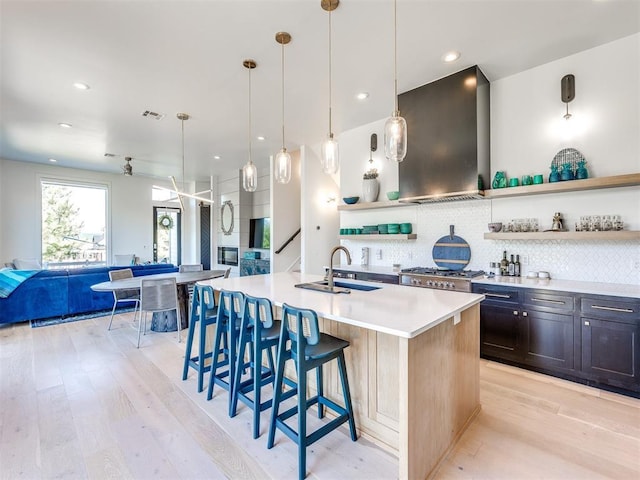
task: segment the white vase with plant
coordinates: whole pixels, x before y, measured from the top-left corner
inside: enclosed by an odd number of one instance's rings
[[[376,168],[372,168],[363,174],[363,202],[373,202],[377,201],[379,190],[378,173]]]

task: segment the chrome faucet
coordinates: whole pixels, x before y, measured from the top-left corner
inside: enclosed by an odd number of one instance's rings
[[[349,250],[345,247],[340,245],[333,248],[330,255],[330,259],[328,273],[328,286],[332,291],[334,287],[333,268],[333,257],[335,253],[339,250],[341,250],[345,252],[347,259],[347,264],[351,265],[351,258]]]

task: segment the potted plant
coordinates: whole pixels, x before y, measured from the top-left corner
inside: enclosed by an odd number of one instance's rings
[[[376,168],[371,168],[365,172],[363,176],[363,202],[373,202],[377,201],[379,191],[378,172]]]

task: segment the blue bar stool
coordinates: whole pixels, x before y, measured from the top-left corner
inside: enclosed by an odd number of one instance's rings
[[[276,427],[298,444],[299,478],[304,479],[306,475],[306,448],[345,422],[349,423],[351,439],[357,441],[355,424],[345,363],[344,350],[350,342],[319,332],[317,313],[312,310],[293,307],[283,303],[281,333],[278,345],[276,376],[274,386],[273,408],[270,422],[267,448],[273,448]],[[340,406],[323,395],[322,366],[333,359],[337,359],[345,407]],[[284,368],[286,360],[294,360],[298,378],[297,393],[297,405],[279,414],[280,403],[283,399]],[[337,414],[335,418],[307,436],[306,411],[313,404],[318,404],[318,418],[324,418],[324,408],[328,407]],[[316,368],[317,395],[309,399],[306,398],[307,372]],[[298,414],[298,431],[285,424],[285,420]],[[287,349],[287,340],[291,342]]]
[[[229,415],[231,408],[231,394],[237,359],[237,350],[244,304],[244,296],[243,292],[221,290],[218,303],[217,323],[216,334],[213,351],[223,353],[216,356],[211,363],[210,377],[207,394],[207,400],[212,400],[215,383],[230,392],[229,403]]]
[[[237,405],[240,400],[253,410],[253,439],[258,438],[259,434],[260,413],[272,406],[272,399],[261,402],[261,388],[266,385],[273,384],[275,377],[275,367],[273,359],[272,349],[277,346],[280,335],[281,322],[273,319],[273,310],[271,301],[265,298],[261,298],[245,295],[245,302],[240,331],[238,354],[233,389],[230,416],[234,417],[237,412]],[[249,379],[242,380],[243,370],[249,368]],[[264,351],[266,353],[268,368],[262,365]],[[249,348],[249,363],[244,362],[247,348]],[[288,390],[286,398],[294,395],[296,390]],[[285,378],[285,382],[294,387],[294,383]],[[252,398],[247,394],[252,394]]]
[[[210,370],[211,364],[204,365],[206,361],[212,358],[212,351],[206,351],[206,337],[207,327],[216,323],[217,319],[217,307],[215,299],[214,290],[209,286],[203,286],[195,285],[192,297],[188,335],[186,346],[184,366],[182,379],[187,380],[189,367],[194,368],[198,375],[198,392],[203,392],[203,384],[204,374]],[[199,335],[198,354],[191,357],[192,353],[194,335],[197,328],[199,328]],[[225,336],[223,348],[226,348],[226,338]]]

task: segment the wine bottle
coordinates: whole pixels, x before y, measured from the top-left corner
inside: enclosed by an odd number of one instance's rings
[[[510,255],[510,260],[508,263],[508,274],[509,276],[513,276],[515,275],[515,271],[514,254]]]
[[[507,253],[505,250],[503,253],[503,258],[500,263],[500,267],[501,273],[504,276],[508,275],[508,266]]]
[[[520,277],[521,275],[521,267],[519,255],[516,255],[516,260],[514,266],[514,272],[515,276]]]

